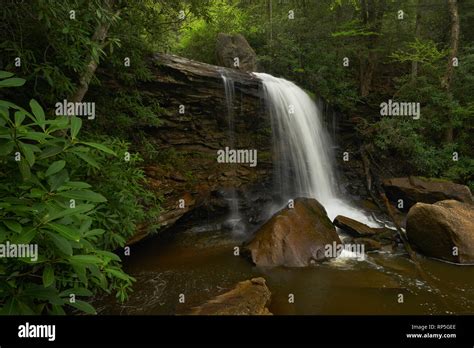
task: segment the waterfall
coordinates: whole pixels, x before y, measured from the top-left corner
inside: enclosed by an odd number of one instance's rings
[[[235,90],[234,81],[231,77],[227,76],[224,70],[221,70],[220,73],[224,86],[227,114],[229,147],[233,149],[235,144],[234,113],[234,108]],[[226,220],[225,224],[235,235],[241,235],[244,231],[244,227],[239,210],[239,199],[236,191],[234,187],[231,187],[226,193],[225,198],[228,204],[230,212]]]
[[[262,80],[266,106],[271,118],[274,148],[274,177],[275,192],[278,197],[279,209],[291,199],[298,197],[316,198],[325,208],[331,221],[338,215],[344,215],[373,226],[377,226],[364,212],[352,206],[339,197],[337,190],[336,172],[333,163],[333,146],[330,138],[322,123],[321,111],[307,93],[292,82],[263,73],[253,73]]]

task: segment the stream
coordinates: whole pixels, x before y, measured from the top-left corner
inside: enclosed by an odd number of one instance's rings
[[[317,314],[321,315],[392,314],[474,314],[474,267],[457,265],[426,258],[420,256],[421,265],[432,280],[431,284],[438,288],[438,292],[423,281],[417,274],[415,266],[402,249],[395,252],[368,252],[365,261],[338,258],[306,268],[287,268],[259,269],[242,256],[234,256],[234,247],[241,242],[232,239],[230,233],[217,230],[219,223],[200,226],[184,225],[177,226],[165,235],[152,238],[132,247],[130,256],[124,258],[124,267],[137,281],[128,301],[121,305],[111,296],[98,299],[95,304],[100,314],[167,315],[182,314],[216,296],[231,289],[237,282],[260,276],[264,277],[272,294],[269,310],[276,315],[298,314],[302,315]],[[288,303],[289,293],[294,294],[295,303]],[[179,303],[179,294],[185,294],[185,303]],[[399,294],[403,294],[403,303],[399,303]]]

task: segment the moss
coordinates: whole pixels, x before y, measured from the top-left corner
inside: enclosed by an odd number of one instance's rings
[[[431,178],[420,176],[415,176],[415,178],[422,180],[436,182],[451,182],[450,180],[442,178],[435,178],[429,177]]]

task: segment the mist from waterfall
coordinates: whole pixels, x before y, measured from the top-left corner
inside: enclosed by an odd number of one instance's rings
[[[364,212],[352,206],[340,198],[337,188],[336,172],[333,163],[333,145],[322,122],[322,114],[316,104],[305,91],[290,81],[263,73],[254,73],[263,83],[265,103],[271,118],[274,149],[274,185],[278,208],[287,204],[288,200],[298,197],[316,198],[325,208],[331,221],[338,215],[344,215],[373,226],[377,226]]]

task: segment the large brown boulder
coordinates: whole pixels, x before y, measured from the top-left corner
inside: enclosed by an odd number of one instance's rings
[[[457,263],[474,263],[474,207],[473,205],[453,200],[446,200],[432,204],[418,203],[411,208],[407,216],[407,235],[409,242],[425,255]]]
[[[256,54],[245,38],[239,34],[232,35],[221,33],[219,33],[217,38],[216,47],[216,56],[218,64],[225,67],[238,69],[249,72],[253,72],[257,70],[256,61]],[[236,67],[236,57],[238,60],[238,64]]]
[[[225,293],[220,295],[200,306],[193,309],[190,314],[195,315],[270,315],[272,314],[267,307],[270,302],[271,294],[267,286],[264,278],[258,277],[238,283],[235,288]]]
[[[448,181],[437,179],[432,179],[416,177],[410,177],[394,178],[383,180],[383,186],[388,198],[397,204],[399,199],[403,199],[403,208],[399,210],[408,211],[416,202],[428,203],[432,204],[438,201],[453,199],[468,203],[473,203],[471,192],[467,186],[453,183]]]
[[[258,266],[275,266],[302,267],[310,265],[313,261],[320,261],[325,259],[325,245],[331,245],[335,242],[340,245],[340,239],[323,206],[316,199],[304,198],[297,198],[294,202],[294,207],[286,207],[277,213],[258,230],[253,239],[246,247],[250,254],[253,262]]]

